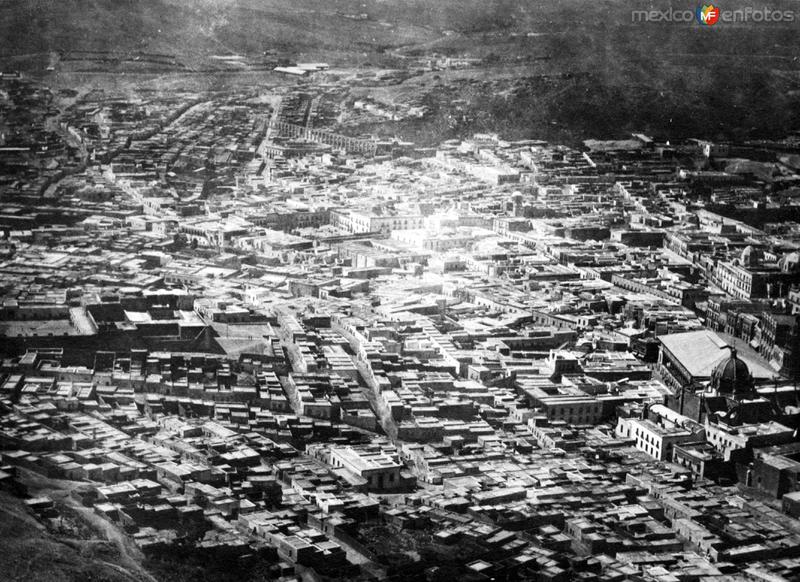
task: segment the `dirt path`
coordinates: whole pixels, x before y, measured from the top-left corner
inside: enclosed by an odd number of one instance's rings
[[[141,552],[132,540],[113,524],[96,514],[93,509],[84,506],[76,499],[70,495],[70,491],[85,483],[66,480],[52,479],[31,471],[24,470],[20,471],[31,495],[36,496],[46,495],[72,510],[83,522],[94,530],[97,534],[115,545],[120,558],[120,564],[114,564],[101,559],[100,561],[137,581],[159,582],[140,565],[144,558]]]

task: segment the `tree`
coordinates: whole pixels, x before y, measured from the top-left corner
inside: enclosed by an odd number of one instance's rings
[[[173,244],[176,250],[182,249],[187,245],[187,239],[184,233],[176,232],[173,238]]]

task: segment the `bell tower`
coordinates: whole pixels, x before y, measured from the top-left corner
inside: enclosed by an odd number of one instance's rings
[[[784,349],[783,364],[781,368],[781,373],[792,379],[796,380],[800,379],[800,314],[797,314],[795,320],[789,339]]]

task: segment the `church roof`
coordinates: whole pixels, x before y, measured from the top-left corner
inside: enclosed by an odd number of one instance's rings
[[[709,378],[714,370],[723,360],[727,360],[731,356],[728,348],[729,342],[713,331],[707,329],[703,330],[665,335],[658,338],[661,342],[663,347],[695,378]],[[747,365],[753,377],[765,379],[772,378],[776,373],[743,350],[736,356]]]

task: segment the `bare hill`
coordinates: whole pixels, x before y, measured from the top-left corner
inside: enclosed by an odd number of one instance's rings
[[[800,129],[800,12],[792,22],[722,22],[711,28],[691,23],[634,22],[632,9],[693,10],[696,6],[677,0],[539,0],[292,0],[29,0],[0,2],[0,65],[41,71],[55,59],[84,59],[80,51],[106,51],[112,54],[102,66],[116,72],[125,54],[128,73],[146,61],[168,72],[208,71],[208,63],[221,56],[238,55],[266,68],[277,60],[318,59],[345,66],[403,66],[409,59],[433,55],[476,56],[485,60],[473,73],[473,83],[412,88],[439,112],[411,127],[383,129],[408,135],[447,135],[487,129],[517,135],[570,138],[607,137],[638,129],[670,137],[684,136],[737,138],[777,136]],[[494,72],[513,63],[520,67],[517,78],[494,82]],[[780,0],[769,4],[773,10],[798,10],[795,2]],[[458,116],[452,111],[453,91],[466,102]],[[723,8],[732,10],[752,4],[742,0],[727,0]],[[449,120],[459,118],[456,128]]]

